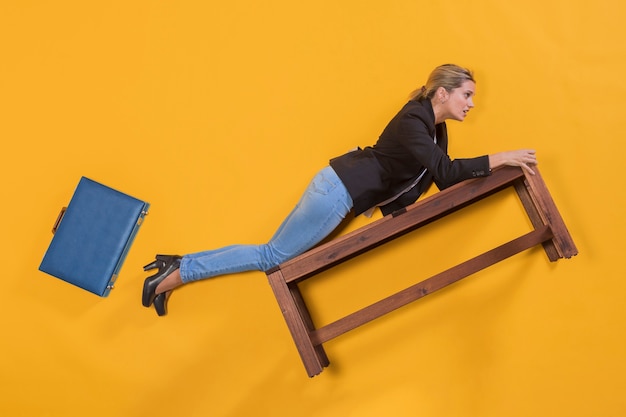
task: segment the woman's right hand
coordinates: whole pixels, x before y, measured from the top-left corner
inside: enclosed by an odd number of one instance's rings
[[[520,167],[532,175],[535,174],[531,167],[537,164],[537,160],[535,150],[527,149],[520,150],[508,151],[489,155],[489,159],[490,169],[494,169],[501,166],[516,166]]]

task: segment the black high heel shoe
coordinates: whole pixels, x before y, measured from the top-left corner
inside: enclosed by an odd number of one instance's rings
[[[142,302],[143,306],[148,307],[154,302],[156,296],[155,292],[157,287],[166,277],[179,268],[182,257],[177,255],[157,255],[155,260],[144,267],[144,271],[146,271],[158,268],[157,273],[145,279],[142,294]]]
[[[171,294],[171,290],[166,292],[157,294],[154,299],[154,306],[158,316],[165,316],[167,313],[167,301],[168,301]]]

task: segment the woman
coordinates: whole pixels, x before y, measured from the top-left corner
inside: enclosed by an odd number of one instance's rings
[[[438,67],[431,73],[425,86],[413,93],[409,101],[389,123],[374,146],[356,150],[335,158],[313,178],[300,201],[267,244],[257,245],[235,245],[185,256],[157,255],[155,260],[144,267],[145,271],[158,269],[157,273],[145,279],[141,303],[147,307],[153,304],[159,316],[166,314],[166,304],[169,293],[183,284],[220,275],[253,270],[266,271],[310,249],[331,233],[352,209],[355,215],[369,214],[378,206],[385,215],[415,202],[434,180],[440,190],[470,178],[488,176],[494,168],[504,165],[519,166],[533,174],[531,166],[537,163],[534,150],[517,150],[472,158],[451,160],[447,154],[447,141],[446,120],[463,121],[474,105],[475,83],[471,71],[448,63]]]

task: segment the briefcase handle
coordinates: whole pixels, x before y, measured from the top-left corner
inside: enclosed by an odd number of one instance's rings
[[[58,216],[52,229],[52,233],[55,234],[58,227],[63,218],[65,213],[67,209],[67,207],[62,207],[62,208]]]

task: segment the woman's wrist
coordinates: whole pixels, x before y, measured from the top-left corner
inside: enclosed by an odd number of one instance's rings
[[[489,163],[489,169],[492,170],[504,164],[503,163],[502,153],[498,153],[496,154],[492,154],[488,155]]]

